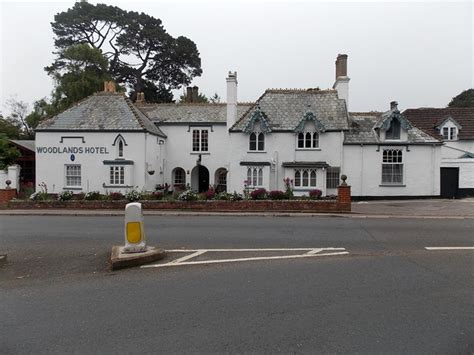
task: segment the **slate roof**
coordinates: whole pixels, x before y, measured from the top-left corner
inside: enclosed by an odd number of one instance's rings
[[[474,108],[470,107],[468,108],[429,108],[407,109],[403,113],[413,124],[427,133],[436,138],[440,138],[440,132],[435,128],[449,117],[452,117],[456,122],[462,126],[462,128],[458,133],[458,140],[474,139]]]
[[[380,123],[383,113],[379,112],[351,112],[350,117],[351,127],[349,131],[345,133],[344,144],[382,144],[375,130],[376,125]],[[400,143],[414,144],[442,144],[439,140],[429,135],[416,127],[408,128],[408,140]]]
[[[202,103],[184,103],[180,104],[138,104],[137,107],[156,123],[166,123],[170,124],[175,123],[225,123],[227,110],[225,103],[212,104]],[[237,108],[237,114],[240,118],[249,108],[253,106],[253,103],[238,103]]]
[[[128,131],[147,132],[159,136],[166,137],[164,133],[157,127],[150,120],[146,115],[136,108],[130,100],[122,94],[106,92],[101,92],[92,95],[78,102],[71,107],[55,116],[42,122],[36,129],[36,131]]]
[[[11,140],[9,141],[13,143],[16,145],[24,148],[33,152],[35,152],[35,140]]]
[[[308,111],[313,112],[318,120],[323,124],[326,130],[344,130],[348,129],[348,120],[346,106],[344,100],[338,98],[336,90],[326,90],[310,89],[306,90],[298,89],[268,89],[257,101],[261,111],[265,114],[268,119],[269,126],[272,132],[283,131],[293,131]],[[256,109],[258,105],[253,105],[234,125],[230,131],[238,132],[244,130],[253,113]]]

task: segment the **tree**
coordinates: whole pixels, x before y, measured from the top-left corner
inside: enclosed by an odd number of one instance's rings
[[[4,170],[5,169],[12,164],[19,158],[21,154],[17,148],[11,146],[6,135],[2,134],[0,134],[0,169]]]
[[[221,100],[220,96],[216,93],[214,93],[214,95],[209,98],[209,102],[215,104],[220,103],[221,101]]]
[[[12,139],[18,139],[20,136],[20,131],[19,127],[8,120],[3,118],[3,116],[0,116],[0,130],[1,134],[4,134],[7,138]]]
[[[30,139],[34,138],[34,133],[32,128],[28,124],[26,118],[28,110],[28,104],[24,102],[13,97],[9,98],[6,104],[9,109],[11,113],[7,120],[10,123],[15,126],[19,129],[20,135],[25,136],[22,138]]]
[[[474,107],[474,90],[473,88],[465,90],[458,95],[454,97],[448,105],[450,107]]]
[[[59,50],[57,58],[51,67],[62,68],[63,50],[72,45],[82,43],[101,50],[109,63],[108,72],[115,81],[124,85],[132,92],[132,99],[136,97],[136,92],[154,90],[153,94],[146,95],[148,101],[158,102],[172,100],[171,91],[184,85],[188,85],[195,76],[200,76],[202,72],[199,53],[194,42],[185,37],[174,38],[165,31],[160,20],[148,15],[131,11],[125,11],[117,7],[101,4],[93,5],[86,2],[77,2],[73,7],[56,15],[52,25],[55,36],[55,46]]]
[[[53,105],[47,102],[46,98],[42,98],[42,99],[35,101],[33,105],[33,110],[26,117],[26,121],[30,128],[36,128],[41,121],[48,117],[58,113],[59,109]]]
[[[94,48],[87,44],[73,44],[61,51],[60,60],[57,60],[50,66],[44,69],[55,79],[56,85],[53,95],[50,111],[56,113],[65,109],[74,103],[100,90],[103,86],[104,81],[112,80],[108,70],[108,61],[102,53],[100,49]],[[38,102],[36,109],[43,110],[49,109],[43,102]]]

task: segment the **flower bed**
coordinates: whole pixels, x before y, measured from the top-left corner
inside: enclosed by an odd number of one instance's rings
[[[323,213],[348,212],[351,208],[351,204],[337,200],[242,200],[238,201],[216,200],[183,201],[153,200],[141,201],[144,210],[176,210],[218,212],[248,212],[253,211],[263,212],[267,211],[280,212],[314,212]],[[92,201],[84,200],[75,200],[61,201],[57,200],[41,201],[11,200],[7,205],[7,209],[87,209],[124,210],[125,206],[128,202],[124,200],[96,200]]]

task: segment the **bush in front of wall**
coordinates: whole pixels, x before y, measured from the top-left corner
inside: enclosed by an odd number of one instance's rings
[[[108,196],[110,200],[122,200],[124,199],[124,195],[120,192],[111,192]]]
[[[250,193],[250,197],[254,200],[262,200],[267,198],[267,192],[265,188],[260,188],[255,190],[254,190]]]
[[[272,200],[279,200],[288,199],[288,197],[287,193],[278,190],[274,190],[269,192],[268,197]]]
[[[221,192],[217,194],[215,194],[214,199],[215,200],[230,200],[232,196],[232,195],[226,192]]]
[[[187,190],[178,195],[178,200],[183,201],[197,201],[199,196],[190,189]]]
[[[61,201],[67,201],[72,200],[72,199],[74,195],[72,191],[62,191],[58,196],[58,200]]]
[[[318,189],[314,189],[310,191],[309,190],[309,195],[310,199],[320,199],[322,195],[322,191]]]
[[[216,193],[213,187],[211,187],[205,192],[205,196],[207,200],[211,200],[215,198]]]
[[[124,197],[130,202],[135,202],[140,200],[141,199],[142,199],[143,194],[139,191],[134,189],[127,192]]]
[[[91,192],[87,192],[84,196],[84,200],[92,201],[97,200],[101,200],[102,198],[102,196],[99,191],[89,191]]]

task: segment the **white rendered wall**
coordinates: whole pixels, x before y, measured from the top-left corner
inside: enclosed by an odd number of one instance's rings
[[[94,191],[105,193],[115,191],[126,192],[133,188],[152,190],[159,181],[159,174],[149,175],[147,171],[153,169],[158,170],[159,152],[159,147],[157,143],[158,137],[145,133],[122,132],[36,132],[36,184],[46,182],[49,193],[58,193],[70,189],[65,186],[65,164],[81,164],[81,189],[74,189],[74,193]],[[103,161],[118,159],[118,147],[113,145],[114,141],[118,134],[122,135],[126,143],[122,159],[133,161],[133,165],[125,165],[125,186],[116,186],[110,187],[110,165],[104,165]],[[72,162],[70,152],[61,152],[65,148],[82,149],[82,153],[77,152]],[[43,152],[49,148],[61,151],[59,153]],[[98,151],[93,153],[86,153],[87,150],[91,151],[91,147]],[[66,138],[69,137],[84,137],[84,141],[79,138]],[[65,137],[62,142],[60,137]]]
[[[217,124],[205,126],[173,125],[163,125],[159,127],[168,137],[166,141],[166,152],[164,157],[163,174],[163,181],[173,186],[172,176],[172,172],[175,168],[179,167],[184,169],[186,173],[186,184],[191,184],[191,173],[196,164],[201,154],[201,165],[207,168],[209,172],[210,185],[216,184],[215,177],[216,170],[222,168],[229,169],[227,157],[227,151],[229,147],[228,133],[225,125]],[[208,129],[208,152],[192,152],[192,134],[193,128],[200,129]]]
[[[331,132],[321,133],[319,137],[319,148],[312,150],[297,149],[297,135],[291,132],[285,133],[271,133],[266,135],[265,142],[265,152],[259,152],[249,151],[249,135],[244,133],[230,133],[229,157],[230,165],[230,173],[228,179],[228,191],[232,192],[234,191],[241,192],[244,188],[244,182],[247,178],[247,166],[241,166],[240,161],[251,162],[269,162],[273,165],[264,167],[264,187],[268,190],[284,190],[284,186],[283,179],[287,177],[294,179],[294,169],[281,167],[283,162],[307,161],[308,162],[325,162],[332,166],[341,167],[342,159],[342,139],[343,137],[341,132]],[[332,191],[326,191],[326,180],[325,171],[319,169],[317,173],[317,186],[305,189],[296,190],[296,194],[303,194],[312,189],[321,189],[324,195],[328,193],[335,193]]]
[[[8,180],[12,181],[8,188],[20,190],[20,171],[21,169],[19,165],[15,164],[8,167],[4,170],[0,170],[0,189],[4,189],[7,188],[6,181]]]
[[[344,145],[344,168],[341,173],[348,176],[347,182],[351,187],[351,192],[353,196],[435,196],[440,194],[440,164],[441,150],[440,146],[420,146],[410,145],[408,152],[405,146],[383,146],[377,151],[378,145]],[[402,149],[403,169],[404,175],[403,186],[382,186],[382,155],[384,149]]]

